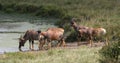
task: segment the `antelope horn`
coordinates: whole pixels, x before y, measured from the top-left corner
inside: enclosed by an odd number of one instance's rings
[[[75,18],[72,18],[72,21],[75,21]]]
[[[21,34],[20,38],[24,37],[22,36]]]
[[[20,39],[24,40],[23,36],[21,35],[19,39]]]

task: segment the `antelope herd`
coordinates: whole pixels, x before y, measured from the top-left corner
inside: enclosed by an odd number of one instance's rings
[[[85,37],[88,39],[88,44],[89,42],[92,47],[93,42],[94,41],[92,41],[94,37],[101,36],[106,34],[106,29],[99,27],[101,28],[94,28],[83,26],[77,25],[75,21],[76,20],[72,20],[71,23],[71,25],[74,29],[76,31],[78,40],[84,36]],[[80,45],[79,41],[78,44],[79,45]]]
[[[39,47],[38,45],[39,50],[42,50],[44,45],[47,43],[47,48],[51,48],[51,42],[55,40],[59,41],[58,42],[57,47],[63,46],[64,48],[66,44],[65,43],[64,29],[62,28],[49,28],[45,31],[42,31],[38,30],[40,31],[31,30],[27,30],[22,38],[22,35],[19,39],[19,50],[22,51],[21,48],[21,46],[25,46],[24,45],[28,39],[29,41],[29,48],[30,50],[34,50],[34,40],[38,40],[39,42]],[[71,28],[72,26],[75,31],[76,31],[77,35],[78,36],[76,36],[79,41],[80,40],[82,40],[80,39],[84,36],[87,40],[88,38],[88,43],[89,43],[91,47],[93,44],[93,38],[97,37],[98,36],[102,36],[106,34],[106,29],[99,27],[101,28],[94,28],[83,26],[77,25],[74,19],[72,19],[71,23],[70,21]],[[78,45],[77,43],[78,47],[80,44],[80,42],[78,41]]]

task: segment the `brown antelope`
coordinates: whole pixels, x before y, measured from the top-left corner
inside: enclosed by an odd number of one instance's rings
[[[63,36],[64,32],[64,29],[60,28],[48,28],[45,32],[41,32],[39,36],[40,45],[39,48],[42,49],[42,48],[45,43],[46,40],[48,44],[48,48],[51,48],[51,41],[56,40],[58,41],[58,45],[56,46],[65,46],[65,41]],[[40,41],[45,40],[42,42]]]
[[[25,46],[23,45],[25,44],[28,39],[29,41],[29,49],[32,50],[33,50],[34,46],[34,40],[38,40],[39,33],[41,33],[41,31],[29,30],[27,30],[24,36],[19,38],[19,50],[22,51],[21,48],[21,46]]]
[[[92,28],[84,26],[81,26],[77,25],[75,21],[73,19],[71,22],[71,25],[77,33],[78,37],[77,35],[78,40],[82,38],[81,37],[85,36],[86,38],[87,36],[87,40],[88,39],[91,46],[92,46],[93,42],[94,41],[92,41],[94,37],[101,36],[106,34],[106,30],[103,28]],[[79,45],[80,45],[79,41],[78,44]]]

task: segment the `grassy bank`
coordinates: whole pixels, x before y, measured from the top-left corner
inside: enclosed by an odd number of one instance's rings
[[[0,63],[99,63],[99,54],[97,53],[99,49],[101,49],[100,47],[96,48],[92,47],[94,48],[90,48],[85,46],[82,46],[77,49],[53,49],[46,51],[38,51],[34,52],[36,51],[28,52],[23,52],[11,53],[7,53],[3,55],[0,55]]]

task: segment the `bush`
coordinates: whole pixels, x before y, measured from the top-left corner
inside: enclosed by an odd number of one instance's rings
[[[101,57],[100,62],[103,63],[119,63],[120,61],[120,41],[117,42],[109,44],[111,45],[105,46],[99,51],[101,55]]]
[[[11,3],[13,4],[1,4],[2,8],[0,9],[7,13],[15,12],[14,11],[14,9],[13,8],[15,4]]]
[[[23,2],[25,3],[21,2],[23,3],[8,3],[4,4],[0,3],[0,10],[2,10],[8,13],[14,12],[23,13],[31,13],[37,15],[35,16],[47,17],[60,18],[64,17],[67,13],[67,11],[65,9],[55,5],[49,5],[51,4],[43,5],[39,5],[27,3]]]
[[[66,12],[67,11],[63,9],[54,5],[41,5],[36,13],[36,16],[49,17],[54,17],[59,18],[65,15]]]
[[[0,3],[0,10],[2,10],[3,5]]]
[[[37,11],[38,10],[38,6],[33,4],[19,3],[21,4],[16,4],[14,7],[15,10],[22,13],[33,13]]]
[[[69,34],[66,39],[66,42],[73,42],[77,40],[77,36],[76,38],[77,35],[75,31],[74,30],[70,32],[69,33]]]
[[[5,11],[7,13],[11,13],[15,11],[11,8],[6,8]]]
[[[61,20],[56,22],[55,23],[56,26],[60,27],[65,28],[66,31],[66,26],[69,27],[70,27],[70,22],[72,18],[72,17],[66,14],[67,15],[62,16]]]

